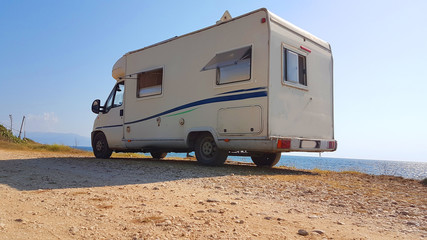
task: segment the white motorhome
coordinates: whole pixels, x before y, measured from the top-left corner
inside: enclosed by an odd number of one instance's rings
[[[305,152],[315,152],[336,151],[337,143],[334,138],[333,101],[333,61],[330,45],[326,42],[284,20],[265,9],[260,9],[232,19],[227,11],[215,25],[127,53],[115,63],[112,73],[117,82],[103,106],[98,99],[93,102],[92,111],[98,114],[92,131],[92,145],[95,156],[99,158],[109,158],[113,152],[149,152],[155,158],[164,158],[168,152],[195,152],[198,162],[204,165],[220,165],[224,163],[228,155],[249,155],[257,166],[274,166],[279,160],[282,152],[300,151]]]

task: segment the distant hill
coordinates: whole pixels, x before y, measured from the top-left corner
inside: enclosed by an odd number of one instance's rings
[[[91,142],[89,137],[86,137],[75,134],[69,133],[63,133],[43,132],[26,132],[26,137],[43,144],[59,144],[69,146],[91,146]]]

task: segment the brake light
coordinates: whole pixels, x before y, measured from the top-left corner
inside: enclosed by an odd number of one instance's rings
[[[291,139],[279,139],[277,143],[277,148],[280,149],[290,149],[291,147]]]

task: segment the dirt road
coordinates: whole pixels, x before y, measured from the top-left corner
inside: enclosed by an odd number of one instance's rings
[[[168,159],[164,160],[142,159],[117,159],[101,160],[86,156],[36,152],[0,150],[0,239],[427,239],[427,188],[416,181],[393,177],[348,173],[310,172],[283,168],[261,169],[249,164],[229,162],[223,167],[201,167],[193,160]]]

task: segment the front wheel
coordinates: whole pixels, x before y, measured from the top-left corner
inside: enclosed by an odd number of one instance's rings
[[[201,135],[197,138],[195,145],[195,152],[197,161],[202,165],[215,166],[219,166],[223,164],[226,160],[228,155],[228,151],[218,148],[213,137],[209,134],[206,133]]]
[[[150,153],[152,157],[152,158],[161,159],[165,158],[167,156],[167,152],[150,152]]]
[[[93,140],[92,146],[94,154],[96,158],[110,158],[110,157],[112,154],[112,150],[110,149],[109,148],[107,141],[104,134],[103,133],[99,133],[97,134],[96,134]]]
[[[259,167],[272,167],[278,163],[280,159],[281,155],[281,153],[279,152],[277,153],[251,153],[251,158],[254,163]]]

